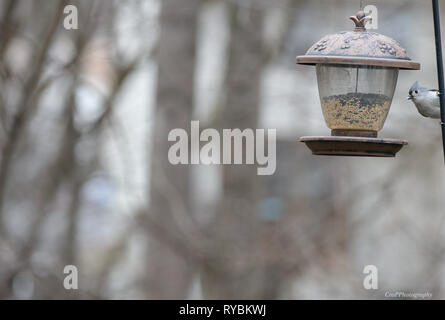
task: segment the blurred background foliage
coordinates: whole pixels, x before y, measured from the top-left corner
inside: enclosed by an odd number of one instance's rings
[[[405,96],[415,79],[428,87],[437,86],[432,17],[429,2],[409,0],[361,1],[378,6],[379,32],[400,41],[412,59],[422,62],[422,71],[401,71],[393,104],[381,136],[410,140],[395,159],[314,157],[297,138],[303,135],[329,135],[320,108],[314,68],[295,65],[295,56],[300,55],[325,34],[353,29],[348,17],[360,10],[359,0],[129,0],[123,1],[73,0],[79,11],[79,30],[63,29],[65,0],[0,0],[0,299],[187,299],[191,298],[262,299],[384,298],[385,291],[430,292],[434,298],[445,298],[444,253],[445,176],[438,121],[422,118]],[[171,166],[167,160],[168,132],[174,128],[189,129],[191,120],[200,120],[201,128],[277,128],[277,172],[271,176],[256,176],[256,166]],[[379,267],[379,291],[368,291],[363,288],[363,267],[369,264]],[[79,291],[63,289],[63,266],[72,264],[79,268]]]

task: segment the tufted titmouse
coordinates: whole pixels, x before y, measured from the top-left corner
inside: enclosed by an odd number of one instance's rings
[[[407,98],[408,100],[412,100],[416,107],[418,111],[422,116],[431,118],[440,119],[440,107],[439,96],[440,94],[438,90],[425,88],[419,85],[417,80],[412,86],[409,91],[409,95]]]

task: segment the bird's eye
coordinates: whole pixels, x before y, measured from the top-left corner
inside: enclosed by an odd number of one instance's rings
[[[416,90],[415,93],[416,94],[419,92]]]

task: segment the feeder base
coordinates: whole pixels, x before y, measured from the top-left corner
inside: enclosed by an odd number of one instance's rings
[[[300,141],[305,143],[314,155],[346,156],[356,156],[379,157],[395,157],[396,154],[403,146],[409,143],[406,141],[394,139],[387,139],[364,137],[342,136],[307,136],[300,138]]]

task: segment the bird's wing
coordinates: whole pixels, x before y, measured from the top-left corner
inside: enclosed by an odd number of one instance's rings
[[[435,93],[438,97],[440,94],[439,90],[435,89],[430,89],[427,91]]]

